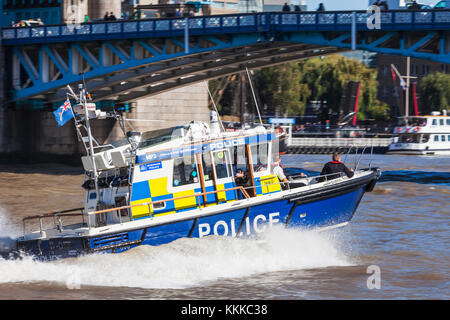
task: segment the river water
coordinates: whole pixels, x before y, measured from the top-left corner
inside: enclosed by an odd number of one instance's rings
[[[279,228],[271,229],[255,238],[245,239],[210,237],[199,239],[182,239],[158,247],[142,246],[117,255],[96,255],[50,262],[38,262],[28,258],[7,261],[0,258],[0,299],[284,299],[450,299],[450,262],[449,258],[450,238],[450,158],[389,155],[374,155],[371,165],[383,169],[383,176],[372,193],[366,193],[351,223],[343,229],[318,233],[318,232]],[[0,237],[15,236],[21,233],[21,219],[25,216],[81,206],[83,197],[81,168],[47,164],[43,165],[0,166]],[[317,174],[330,155],[284,155],[282,162],[287,171],[300,167],[308,174]],[[349,156],[345,161],[350,166],[357,162],[357,157]],[[368,161],[363,159],[358,166],[368,166]]]

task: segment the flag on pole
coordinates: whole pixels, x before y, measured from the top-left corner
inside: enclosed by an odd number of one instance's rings
[[[405,89],[406,91],[406,85],[405,81],[401,78],[400,79],[400,85],[404,91]]]
[[[57,120],[58,126],[62,126],[68,121],[73,118],[73,114],[69,99],[67,99],[62,106],[61,106],[56,110],[53,112],[56,122]]]
[[[399,81],[399,83],[403,90],[406,90],[406,84],[403,78],[398,72],[398,70],[393,66],[395,65],[391,64],[391,71],[394,84],[396,84],[397,75],[398,75]]]
[[[391,71],[394,84],[396,81],[396,75],[393,67],[392,66],[391,64]]]

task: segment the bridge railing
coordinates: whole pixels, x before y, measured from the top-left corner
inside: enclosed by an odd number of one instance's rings
[[[256,32],[300,30],[309,31],[336,31],[349,30],[352,23],[352,11],[294,12],[287,13],[273,12],[203,16],[184,18],[132,20],[124,20],[63,25],[51,25],[28,27],[2,28],[3,44],[63,41],[69,41],[104,39],[162,36],[183,36],[187,21],[189,28],[189,33],[193,35],[206,34],[216,34],[248,31]],[[446,29],[450,28],[450,10],[403,10],[381,11],[380,16],[381,30],[407,30]],[[371,15],[365,11],[355,11],[357,30],[367,30],[367,22]]]
[[[110,38],[112,39],[132,36],[153,36],[177,36],[184,35],[187,21],[190,34],[196,34],[221,33],[225,30],[228,32],[237,32],[248,31],[252,32],[263,31],[260,27],[269,26],[270,19],[266,19],[267,14],[237,14],[233,15],[222,15],[204,16],[184,18],[160,19],[124,20],[75,24],[48,25],[29,27],[2,28],[3,42],[10,40],[28,40],[43,41],[61,40],[66,41],[67,39],[76,40],[90,40]]]
[[[292,138],[291,142],[288,146],[299,147],[342,147],[346,148],[355,147],[387,147],[391,142],[391,138]]]
[[[380,27],[384,30],[388,29],[391,30],[407,28],[418,29],[422,30],[427,29],[433,29],[450,25],[450,10],[397,10],[393,11],[380,11]],[[272,20],[275,25],[282,28],[289,25],[299,27],[298,30],[328,30],[332,31],[347,30],[352,23],[352,12],[327,12],[319,13],[315,12],[295,13],[277,13],[272,15]],[[357,30],[368,30],[367,22],[371,20],[372,13],[368,13],[365,11],[355,11],[356,24]]]

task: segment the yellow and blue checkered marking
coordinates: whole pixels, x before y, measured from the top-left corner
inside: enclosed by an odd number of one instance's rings
[[[164,202],[164,206],[159,209],[155,209],[153,205],[147,206],[137,206],[132,208],[133,219],[147,218],[150,214],[157,216],[170,214],[187,210],[191,210],[205,205],[203,196],[196,196],[188,197],[202,192],[200,188],[172,193],[168,193],[167,189],[168,177],[162,178],[152,179],[147,181],[137,182],[133,184],[131,199],[131,205],[136,205],[181,197],[181,199],[177,199]],[[210,205],[232,201],[237,199],[237,195],[235,190],[229,190],[217,193],[217,199],[215,193],[206,194],[206,204]],[[235,187],[234,182],[222,184],[217,186],[217,190],[223,190]],[[206,192],[210,192],[214,191],[214,186],[210,186],[206,188]]]
[[[281,191],[281,187],[278,179],[277,176],[273,175],[266,175],[268,176],[256,177],[255,178],[255,187],[256,195],[258,196],[262,195]]]

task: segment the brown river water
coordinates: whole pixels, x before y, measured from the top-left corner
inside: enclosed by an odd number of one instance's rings
[[[450,261],[449,257],[450,239],[450,158],[388,155],[374,155],[372,165],[382,168],[383,176],[372,193],[366,193],[351,223],[342,229],[318,233],[318,232],[279,228],[271,229],[255,238],[243,239],[220,237],[209,237],[201,239],[182,239],[158,247],[142,246],[121,254],[95,255],[50,262],[39,262],[27,257],[20,260],[0,260],[0,299],[284,299],[450,299]],[[22,229],[21,219],[26,216],[82,206],[83,196],[83,176],[81,168],[52,164],[39,165],[0,165],[0,228],[0,237],[21,235]],[[285,168],[301,167],[309,174],[319,171],[324,163],[329,160],[330,155],[285,155],[282,159]],[[373,268],[377,268],[379,282],[376,288],[369,289]],[[358,160],[350,156],[345,162],[350,166]]]

